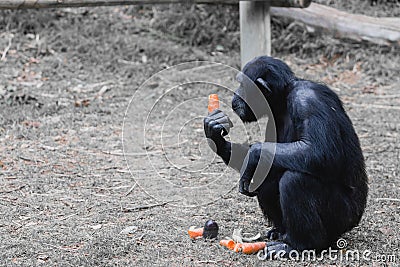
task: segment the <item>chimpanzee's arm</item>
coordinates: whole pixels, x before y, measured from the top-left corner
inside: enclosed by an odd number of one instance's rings
[[[208,139],[209,146],[220,156],[227,165],[238,171],[240,171],[243,164],[243,161],[247,154],[249,149],[249,145],[233,143],[225,140],[223,136],[227,134],[232,124],[227,116],[221,110],[216,110],[204,119],[204,126],[205,134]]]
[[[340,173],[341,167],[344,163],[339,160],[343,158],[343,141],[341,140],[340,127],[345,125],[339,125],[338,120],[342,124],[346,124],[347,120],[343,119],[345,115],[340,106],[328,106],[310,93],[298,93],[294,98],[290,99],[288,111],[292,121],[298,140],[288,143],[273,143],[271,142],[259,143],[252,145],[248,152],[247,159],[247,165],[243,167],[239,189],[241,193],[249,195],[249,185],[252,178],[257,177],[256,169],[258,165],[263,166],[272,164],[273,167],[309,174],[316,177],[324,177],[328,179],[336,174]]]

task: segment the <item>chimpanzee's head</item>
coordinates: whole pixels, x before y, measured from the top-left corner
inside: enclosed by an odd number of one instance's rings
[[[252,122],[266,115],[268,110],[268,105],[272,106],[275,104],[284,104],[282,103],[272,103],[278,101],[284,93],[287,86],[294,77],[294,75],[290,68],[282,61],[266,56],[261,57],[258,57],[247,63],[243,69],[244,70],[237,75],[237,80],[240,84],[233,97],[232,102],[232,108],[242,121],[247,122]]]

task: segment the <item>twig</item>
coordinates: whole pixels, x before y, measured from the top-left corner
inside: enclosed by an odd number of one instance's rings
[[[400,199],[394,198],[377,198],[374,200],[379,201],[389,201],[400,202]]]
[[[208,263],[217,264],[219,263],[216,261],[210,260],[207,260],[203,261],[197,261],[197,263],[210,264]]]
[[[116,172],[121,173],[129,173],[129,170],[123,169],[117,169]]]
[[[25,186],[26,185],[22,185],[18,187],[13,189],[2,191],[0,191],[0,195],[2,193],[10,193],[16,191],[18,191],[24,188]]]
[[[126,188],[130,186],[116,186],[114,187],[79,187],[82,188],[87,189],[102,190],[108,190],[108,191],[112,190],[116,190]]]
[[[3,178],[8,180],[9,178],[10,180],[13,179],[17,179],[17,176],[8,176],[6,177]]]
[[[400,110],[400,106],[389,106],[385,105],[369,104],[363,104],[353,103],[349,103],[351,106],[367,108],[371,108],[384,109],[391,110],[389,109]]]
[[[156,207],[164,206],[169,203],[173,202],[175,201],[171,201],[167,202],[159,203],[155,204],[145,205],[133,207],[127,207],[123,208],[123,212],[132,212],[141,210],[150,209]]]
[[[58,221],[62,221],[72,217],[78,215],[78,213],[74,213],[69,215],[68,215],[59,219],[58,220]]]
[[[125,196],[127,196],[132,192],[135,187],[136,187],[137,183],[135,183],[125,194]]]
[[[29,161],[37,163],[38,162],[45,163],[44,161],[37,159],[33,159],[23,156],[20,155],[19,158],[26,161]]]
[[[98,92],[96,96],[97,98],[102,97],[104,93],[106,93],[109,89],[110,91],[110,87],[109,87],[105,85],[98,91]]]
[[[117,169],[120,167],[116,166],[110,166],[112,167],[99,168],[104,170],[106,171],[109,170]]]
[[[4,61],[9,50],[11,48],[13,36],[15,35],[11,34],[11,36],[9,40],[9,42],[6,48],[5,48],[3,52],[0,60],[3,61]]]
[[[117,62],[120,63],[131,65],[132,65],[138,66],[142,63],[134,61],[129,61],[121,59],[118,59]]]
[[[390,95],[372,95],[371,98],[387,99],[388,98],[396,98],[400,97],[400,94],[390,94],[392,95],[388,94]]]
[[[157,150],[155,151],[140,152],[136,153],[126,153],[116,152],[106,151],[102,151],[102,153],[110,155],[119,156],[133,156],[131,157],[138,156],[143,156],[151,154],[158,154],[163,152],[159,150]]]

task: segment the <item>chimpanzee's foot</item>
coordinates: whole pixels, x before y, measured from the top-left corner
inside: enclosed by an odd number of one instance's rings
[[[266,235],[266,239],[271,240],[282,240],[284,236],[284,235],[281,230],[282,229],[276,228],[275,227],[273,228],[268,231],[267,231]]]
[[[288,258],[290,253],[290,252],[294,250],[291,246],[287,244],[282,241],[273,241],[271,242],[267,242],[267,245],[265,250],[266,256],[265,254],[266,259],[286,258]]]

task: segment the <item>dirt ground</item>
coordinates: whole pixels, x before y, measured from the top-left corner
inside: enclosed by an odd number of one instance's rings
[[[140,85],[158,72],[179,63],[203,60],[222,63],[237,68],[240,64],[237,8],[220,6],[147,6],[46,10],[0,11],[0,237],[0,266],[245,266],[398,266],[400,262],[399,242],[400,204],[400,141],[400,47],[381,47],[365,43],[334,39],[329,35],[316,35],[295,22],[273,19],[273,55],[286,61],[299,77],[325,82],[339,94],[360,138],[366,162],[370,185],[368,204],[360,225],[344,236],[348,250],[371,251],[370,259],[355,261],[336,260],[325,257],[318,261],[292,262],[262,262],[254,255],[247,256],[231,252],[219,246],[217,241],[189,240],[187,230],[191,225],[200,226],[210,217],[220,224],[220,238],[231,235],[233,229],[241,228],[250,233],[264,232],[269,226],[262,216],[255,199],[240,195],[237,191],[238,174],[226,169],[221,160],[215,159],[204,142],[201,119],[206,113],[204,98],[215,89],[228,102],[230,92],[211,84],[188,84],[158,98],[159,88],[171,88],[179,82],[191,80],[168,72],[147,82],[142,95],[131,100]],[[189,196],[181,192],[145,185],[147,181],[161,174],[174,183],[212,189],[199,195],[194,192]],[[196,68],[187,75],[194,79],[208,77],[211,82],[233,84],[228,72],[208,71]],[[382,10],[387,10],[387,16],[399,14],[400,7],[392,1],[392,9],[381,9],[382,1],[377,1],[378,5],[362,11],[371,15],[382,15]],[[148,146],[143,146],[136,128],[149,134]],[[124,135],[129,144],[122,144],[124,113],[128,119]],[[197,201],[196,207],[181,207],[191,197]],[[240,138],[243,128],[232,129],[232,139]],[[146,122],[143,106],[155,108]],[[211,162],[202,174],[190,171]],[[160,149],[171,157],[167,160],[158,154]],[[257,141],[257,129],[249,132]],[[159,132],[166,138],[160,144]],[[167,115],[175,111],[175,120]],[[127,164],[122,153],[128,152]],[[235,126],[241,124],[232,116]],[[183,102],[182,108],[175,110]]]

